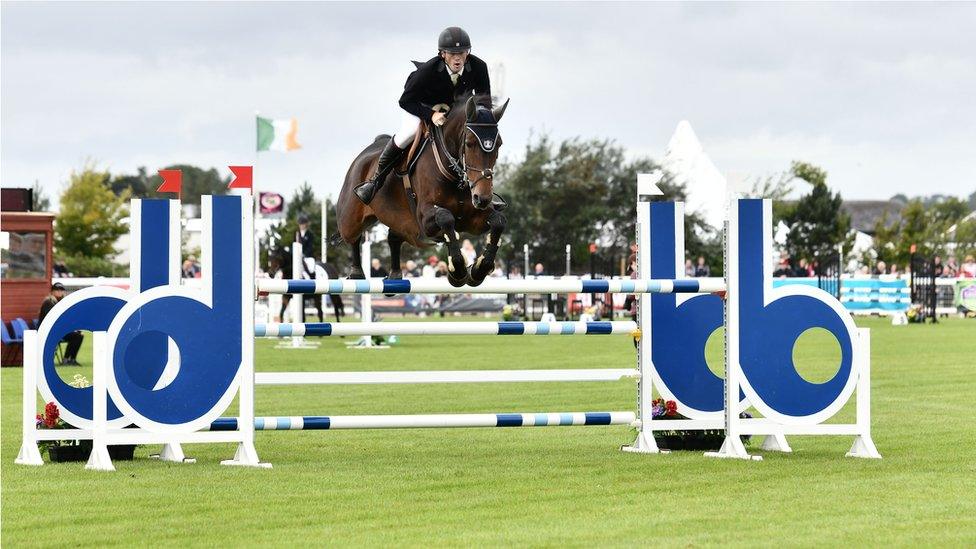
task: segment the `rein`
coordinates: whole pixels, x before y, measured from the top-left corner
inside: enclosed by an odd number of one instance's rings
[[[433,132],[434,156],[439,170],[444,177],[452,181],[456,181],[459,190],[465,187],[472,188],[483,179],[492,180],[493,176],[493,169],[468,166],[464,152],[464,141],[460,142],[457,158],[451,155],[445,141],[442,127],[434,125]],[[446,169],[440,158],[441,154],[446,157],[448,165],[453,172],[453,175]],[[473,172],[479,176],[472,181],[468,176],[468,172]],[[465,128],[472,124],[466,123]]]

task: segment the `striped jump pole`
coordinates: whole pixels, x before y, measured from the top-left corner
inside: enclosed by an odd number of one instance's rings
[[[556,293],[613,293],[636,294],[665,293],[710,293],[723,292],[727,289],[723,278],[673,279],[609,279],[599,280],[563,279],[541,280],[487,279],[477,287],[464,286],[458,287],[451,286],[445,278],[428,279],[424,278],[395,280],[372,278],[371,279],[299,280],[258,279],[258,290],[262,292],[298,294],[487,294]]]
[[[378,336],[401,335],[590,335],[637,334],[637,323],[632,321],[570,322],[566,321],[548,322],[397,322],[331,323],[255,324],[255,337],[333,336]]]
[[[636,425],[636,412],[618,412],[523,413],[453,414],[328,416],[264,417],[255,417],[254,430],[316,430],[438,428],[493,427],[591,426]],[[210,425],[209,431],[233,431],[238,429],[238,418],[219,418]]]

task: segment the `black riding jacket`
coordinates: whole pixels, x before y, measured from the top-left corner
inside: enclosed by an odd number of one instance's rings
[[[469,55],[456,85],[452,83],[449,70],[441,57],[437,56],[419,65],[417,69],[409,75],[404,86],[404,91],[399,101],[401,108],[423,120],[430,121],[434,106],[441,103],[451,105],[460,97],[466,95],[491,95],[488,68],[484,61],[473,55]]]

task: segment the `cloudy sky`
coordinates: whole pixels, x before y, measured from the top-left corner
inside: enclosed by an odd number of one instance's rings
[[[849,199],[886,198],[896,193],[970,195],[976,183],[976,4],[850,4],[376,3],[2,3],[0,60],[2,143],[0,182],[5,186],[29,186],[36,180],[53,196],[62,190],[69,173],[90,159],[114,173],[133,173],[141,165],[152,171],[176,162],[207,167],[257,163],[257,187],[289,192],[306,180],[320,193],[337,193],[350,160],[378,133],[394,131],[398,123],[397,101],[412,60],[432,57],[440,28],[458,24],[470,31],[478,57],[505,65],[504,93],[513,99],[502,126],[507,157],[518,157],[532,133],[614,139],[632,153],[660,158],[678,121],[688,119],[718,168],[734,180],[783,172],[795,158],[827,168],[831,185]],[[302,151],[255,154],[255,110],[269,117],[297,117]]]

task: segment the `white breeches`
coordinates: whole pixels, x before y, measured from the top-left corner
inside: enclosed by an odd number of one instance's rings
[[[401,110],[401,125],[394,135],[394,142],[398,148],[403,149],[407,148],[414,138],[420,123],[420,119],[416,116],[406,111]]]

